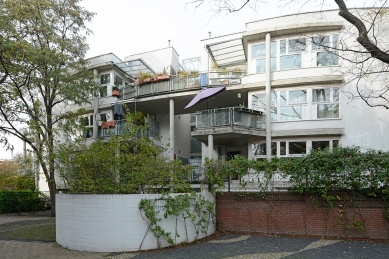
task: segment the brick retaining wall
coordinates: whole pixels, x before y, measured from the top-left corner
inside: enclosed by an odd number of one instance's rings
[[[227,192],[223,194],[217,194],[216,199],[216,211],[217,215],[218,229],[222,231],[238,231],[257,232],[273,234],[292,234],[318,236],[348,237],[389,239],[389,222],[384,215],[389,212],[387,205],[380,200],[363,196],[351,199],[353,197],[346,195],[338,195],[339,200],[335,201],[333,208],[329,207],[328,203],[318,197],[290,192],[278,192],[266,193],[264,198],[250,194]],[[357,229],[363,226],[363,230]]]

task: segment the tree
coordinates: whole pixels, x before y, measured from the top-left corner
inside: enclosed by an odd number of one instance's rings
[[[347,66],[341,72],[347,76],[347,83],[356,82],[355,89],[343,91],[348,95],[350,99],[359,98],[366,102],[366,104],[372,107],[383,107],[389,110],[389,87],[386,83],[389,78],[388,74],[389,68],[389,52],[387,39],[388,29],[388,1],[375,0],[369,1],[363,1],[363,6],[369,6],[369,8],[363,9],[348,8],[344,0],[324,1],[326,0],[312,1],[284,0],[278,0],[279,7],[283,8],[289,5],[296,4],[300,9],[310,3],[315,3],[318,8],[318,12],[322,11],[324,5],[330,3],[335,3],[339,10],[339,15],[350,25],[344,30],[345,38],[353,37],[358,44],[350,44],[340,38],[338,46],[322,46],[329,51],[339,51],[338,56],[348,62],[351,66]],[[262,0],[192,0],[187,4],[194,4],[196,9],[205,3],[210,3],[214,15],[226,14],[231,13],[238,12],[244,8],[250,8],[258,12],[270,1]],[[377,85],[378,80],[381,84]]]
[[[8,149],[13,147],[8,141],[8,136],[15,136],[28,144],[33,151],[48,183],[52,208],[52,214],[55,215],[55,195],[56,191],[55,172],[55,147],[61,132],[73,130],[78,117],[83,111],[67,112],[64,108],[65,102],[71,101],[77,104],[88,103],[88,95],[96,92],[98,88],[92,72],[86,68],[87,63],[84,59],[87,49],[86,36],[92,32],[86,27],[85,22],[91,20],[94,14],[79,6],[79,0],[0,0],[0,7],[0,123],[0,142]]]

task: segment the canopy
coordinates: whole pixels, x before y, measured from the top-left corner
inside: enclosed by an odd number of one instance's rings
[[[209,88],[205,88],[200,91],[191,101],[185,108],[186,109],[191,107],[202,101],[206,100],[211,97],[226,90],[226,87],[222,86],[224,87]]]

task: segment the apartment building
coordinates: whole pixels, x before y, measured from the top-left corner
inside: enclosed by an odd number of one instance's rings
[[[150,116],[148,137],[162,137],[156,144],[170,146],[165,155],[192,164],[195,168],[190,180],[194,182],[202,179],[198,169],[205,157],[229,159],[238,154],[254,159],[266,159],[272,156],[285,157],[301,156],[308,153],[311,148],[320,148],[342,146],[360,146],[365,149],[389,150],[389,122],[387,110],[380,108],[371,108],[359,99],[350,101],[343,91],[349,79],[339,68],[351,65],[337,55],[343,54],[325,47],[337,47],[340,41],[346,42],[355,40],[343,36],[351,28],[335,11],[328,11],[297,14],[246,23],[246,31],[202,40],[198,43],[204,45],[204,52],[195,57],[179,62],[179,55],[173,47],[127,56],[123,61],[111,53],[89,59],[90,65],[101,84],[100,96],[91,100],[92,104],[85,107],[89,113],[86,117],[90,130],[84,134],[88,141],[109,137],[109,130],[119,135],[124,121],[113,114],[115,103],[126,105],[130,111],[141,111]],[[185,109],[186,105],[203,89],[212,87],[226,87],[224,91],[192,107]],[[155,76],[164,70],[168,78],[146,80],[142,83],[136,80],[139,71]],[[355,91],[355,81],[347,84],[348,91]],[[113,86],[119,87],[119,94],[111,95]],[[65,109],[77,109],[71,102]]]

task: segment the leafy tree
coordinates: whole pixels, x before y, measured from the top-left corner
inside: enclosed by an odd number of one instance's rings
[[[7,189],[9,188],[17,190],[35,190],[35,183],[33,175],[30,173],[32,168],[26,168],[26,160],[20,155],[16,155],[13,159],[5,160],[0,162],[0,189]],[[27,174],[23,174],[24,171]]]
[[[92,72],[86,68],[87,63],[84,57],[88,48],[85,37],[92,32],[86,27],[85,22],[91,20],[94,14],[80,7],[79,0],[1,0],[0,5],[0,121],[0,141],[7,149],[13,149],[8,140],[8,136],[15,136],[28,144],[35,153],[40,166],[47,180],[50,191],[52,214],[55,215],[55,198],[56,186],[54,174],[55,170],[55,146],[61,132],[68,130],[74,130],[76,119],[83,111],[67,112],[64,108],[64,102],[71,101],[77,104],[87,103],[89,94],[97,91],[97,86]]]
[[[326,50],[335,51],[339,51],[338,56],[344,60],[347,65],[341,68],[340,72],[346,76],[346,83],[352,83],[344,91],[351,100],[356,99],[361,99],[368,105],[372,107],[381,107],[389,109],[389,89],[386,83],[389,79],[388,73],[389,69],[388,36],[388,1],[374,0],[360,2],[360,6],[369,7],[371,8],[358,9],[350,8],[344,0],[337,0],[331,1],[327,0],[309,1],[287,0],[278,0],[278,7],[281,9],[290,6],[297,6],[300,10],[307,5],[314,4],[319,12],[327,5],[335,3],[339,10],[339,15],[347,22],[348,26],[343,30],[344,38],[339,40],[338,46],[323,46]],[[269,1],[263,0],[192,0],[186,2],[193,5],[197,8],[206,3],[210,4],[213,15],[227,14],[231,13],[238,12],[245,8],[250,8],[259,14],[267,11]],[[377,86],[377,82],[383,83]]]
[[[97,140],[88,147],[84,141],[78,141],[66,143],[59,145],[57,164],[60,175],[70,192],[77,193],[87,192],[90,193],[123,193],[132,194],[170,192],[185,192],[191,189],[188,182],[189,172],[189,168],[181,164],[181,160],[170,160],[162,154],[164,149],[155,145],[153,141],[143,134],[147,128],[147,122],[140,120],[141,112],[126,115],[126,124],[123,125],[123,132],[119,135],[111,135],[108,140]]]

